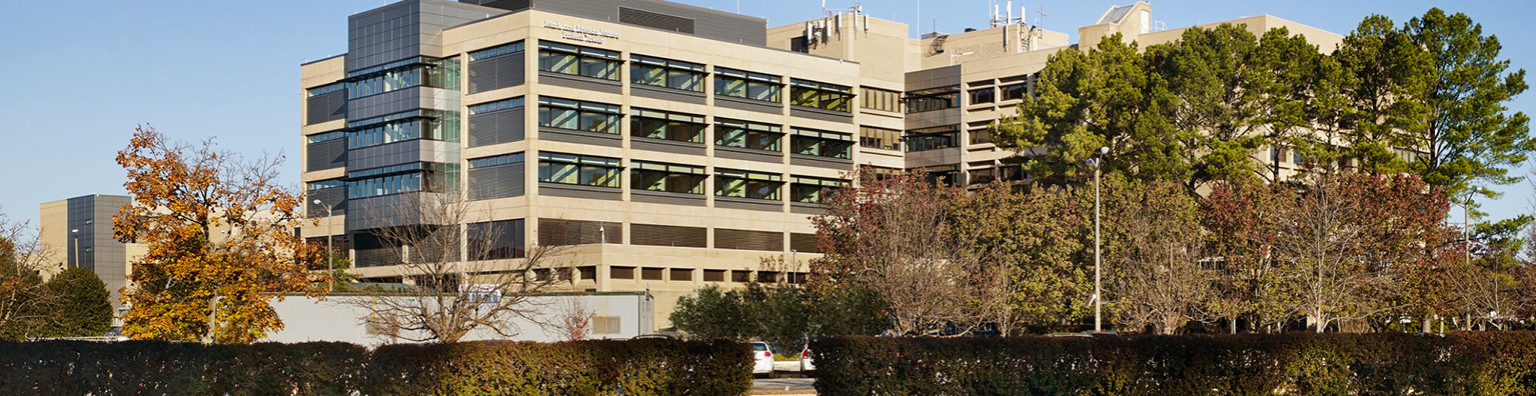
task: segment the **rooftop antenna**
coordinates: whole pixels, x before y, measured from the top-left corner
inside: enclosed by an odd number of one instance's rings
[[[1036,12],[1038,15],[1035,22],[1034,26],[1042,26],[1044,17],[1046,17],[1049,13],[1045,11],[1043,5],[1038,8]]]

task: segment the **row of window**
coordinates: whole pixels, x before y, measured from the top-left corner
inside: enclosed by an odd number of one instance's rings
[[[620,80],[619,71],[622,61],[618,52],[551,42],[540,42],[539,65],[541,71],[616,81]],[[633,54],[630,64],[632,83],[696,92],[704,92],[705,65]],[[782,77],[723,68],[717,68],[715,74],[717,95],[777,103],[781,101]],[[850,87],[791,78],[791,105],[844,112],[851,112],[849,104],[854,96]]]
[[[850,107],[853,95],[850,87],[797,79],[791,79],[791,105],[843,112],[851,112]]]
[[[420,57],[368,69],[380,69],[364,73],[356,72],[350,73],[355,80],[347,83],[345,87],[349,99],[355,99],[408,88],[420,86],[455,89],[459,86],[459,67],[457,58],[447,58],[443,59]]]
[[[585,155],[545,152],[539,154],[539,182],[618,188],[623,170],[620,159]],[[704,195],[704,182],[709,176],[704,167],[643,161],[631,161],[631,189]],[[716,180],[715,195],[719,196],[774,200],[779,200],[781,187],[784,183],[782,175],[730,169],[717,169],[715,173]],[[826,198],[825,189],[838,189],[846,185],[846,181],[796,176],[791,181],[791,199],[796,202],[817,203]]]
[[[539,112],[539,125],[543,127],[617,134],[621,115],[619,106],[541,96]],[[632,136],[669,140],[702,143],[707,125],[703,116],[636,108],[631,113],[631,132]],[[716,141],[716,145],[771,151],[780,151],[779,141],[783,135],[780,127],[742,121],[722,119],[716,123],[720,128]],[[850,160],[854,139],[848,134],[797,128],[791,139],[792,153]]]
[[[992,103],[999,100],[997,94],[1001,91],[1001,101],[1021,99],[1028,93],[1027,85],[1023,83],[1017,83],[1019,84],[1007,85],[995,88],[993,87],[988,87],[973,89],[968,91],[969,97],[969,104]]]
[[[631,61],[631,82],[635,84],[664,87],[688,91],[704,92],[704,65],[700,64],[637,55],[633,55]]]
[[[357,129],[347,132],[348,149],[356,149],[375,146],[397,142],[419,139],[424,139],[454,142],[458,140],[458,134],[459,124],[457,112],[439,112],[433,111],[430,117],[400,119]]]
[[[457,188],[458,164],[426,163],[409,163],[405,164],[349,172],[345,184],[348,189],[348,199],[356,199],[422,191],[447,191]],[[327,181],[325,186],[335,187],[336,181]],[[317,184],[311,183],[311,189],[315,189]]]

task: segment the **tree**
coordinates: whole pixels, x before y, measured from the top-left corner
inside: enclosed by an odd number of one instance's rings
[[[1150,92],[1147,66],[1134,43],[1127,44],[1116,34],[1104,38],[1089,51],[1063,50],[1052,55],[1035,83],[1034,95],[1025,97],[1016,115],[1004,116],[991,126],[997,144],[1025,152],[1029,159],[1024,168],[1040,183],[1059,186],[1082,181],[1091,176],[1081,165],[1083,161],[1097,155],[1099,147],[1110,147],[1117,154],[1106,163],[1107,170],[1125,172],[1141,179],[1160,178],[1184,179],[1189,176],[1190,168],[1178,155],[1180,149],[1168,138],[1170,130],[1162,115],[1148,107],[1149,96],[1167,91]]]
[[[65,270],[49,279],[43,286],[56,299],[51,308],[57,319],[42,331],[42,335],[52,337],[69,337],[102,336],[110,329],[113,311],[104,282],[92,271],[83,267],[73,267]]]
[[[1467,190],[1486,197],[1498,196],[1487,185],[1504,185],[1520,181],[1522,177],[1509,175],[1509,170],[1524,162],[1532,150],[1536,150],[1536,139],[1529,135],[1529,118],[1522,112],[1509,113],[1507,103],[1528,88],[1523,68],[1506,74],[1511,61],[1499,58],[1501,46],[1497,37],[1482,34],[1481,27],[1464,14],[1449,15],[1437,8],[1432,8],[1421,17],[1414,18],[1403,26],[1403,32],[1414,46],[1427,51],[1431,66],[1417,92],[1410,93],[1426,107],[1423,122],[1408,129],[1410,147],[1421,152],[1411,164],[1412,169],[1432,185],[1445,187],[1450,196],[1460,196]]]
[[[44,288],[40,273],[44,271],[56,271],[59,267],[48,262],[52,252],[48,246],[41,243],[38,237],[30,233],[30,226],[24,222],[12,222],[0,211],[0,340],[19,340],[33,335],[53,321],[51,306],[56,299]]]
[[[1455,256],[1450,248],[1454,245],[1455,231],[1446,225],[1445,221],[1450,205],[1442,188],[1427,185],[1419,177],[1410,174],[1384,175],[1379,176],[1359,173],[1345,173],[1335,176],[1353,195],[1339,198],[1358,202],[1357,224],[1366,247],[1359,256],[1370,271],[1391,274],[1396,285],[1381,291],[1381,298],[1388,306],[1403,307],[1392,314],[1420,319],[1423,332],[1428,332],[1431,318],[1450,315],[1449,297],[1451,293],[1446,280]]]
[[[554,326],[542,312],[542,304],[529,298],[568,284],[573,267],[556,261],[564,247],[536,245],[523,250],[520,233],[508,222],[473,222],[485,215],[463,194],[423,192],[401,196],[396,204],[379,211],[360,211],[353,216],[363,216],[377,222],[398,221],[392,225],[371,230],[399,264],[398,275],[415,283],[401,291],[364,290],[366,298],[354,300],[354,304],[368,311],[373,325],[389,328],[401,339],[420,342],[456,343],[477,329],[503,337],[514,337],[522,332],[513,319],[521,319],[545,326]]]
[[[949,219],[950,205],[964,193],[959,189],[929,182],[923,172],[896,175],[886,179],[866,178],[860,186],[843,190],[834,196],[823,214],[813,217],[824,256],[812,265],[812,272],[831,286],[854,285],[876,291],[886,303],[894,330],[903,334],[939,334],[949,327],[959,334],[969,333],[995,314],[988,311],[998,309],[987,297],[998,282],[986,276],[970,251],[974,242],[955,237]]]
[[[812,298],[809,302],[813,314],[811,336],[874,335],[880,334],[890,328],[890,318],[885,315],[886,305],[877,292],[854,286],[808,291]]]
[[[557,308],[556,325],[562,338],[567,341],[574,341],[585,340],[590,336],[592,329],[594,312],[578,294],[563,300]]]
[[[669,318],[676,328],[681,331],[690,339],[705,340],[718,339],[745,340],[751,336],[751,327],[748,314],[739,291],[735,290],[723,291],[716,285],[708,285],[697,290],[694,295],[685,295],[680,298],[674,311]]]
[[[117,161],[127,172],[128,182],[123,185],[137,204],[125,206],[113,219],[116,238],[146,245],[146,254],[135,262],[123,300],[132,307],[124,316],[124,333],[132,338],[237,343],[249,343],[263,338],[267,331],[282,329],[283,323],[267,301],[283,298],[283,293],[305,291],[312,278],[305,263],[315,262],[315,251],[292,232],[302,221],[298,215],[300,195],[278,184],[281,158],[246,161],[229,152],[218,150],[212,139],[196,146],[172,141],[149,127],[138,127],[127,148],[118,152]]]
[[[1281,278],[1283,273],[1275,245],[1279,236],[1281,205],[1288,202],[1290,186],[1283,184],[1261,184],[1254,181],[1220,182],[1202,202],[1202,226],[1210,235],[1206,251],[1213,259],[1217,287],[1205,308],[1210,314],[1227,322],[1230,333],[1238,333],[1240,321],[1246,321],[1255,332],[1261,327],[1274,331],[1291,318],[1292,299]]]
[[[950,220],[957,238],[973,242],[971,252],[983,274],[997,283],[992,288],[998,292],[986,296],[1001,294],[1003,305],[989,321],[997,323],[1006,335],[1027,327],[1048,330],[1059,328],[1062,324],[1091,316],[1091,307],[1083,302],[1092,292],[1091,267],[1085,264],[1091,260],[1084,250],[1089,248],[1091,205],[1091,192],[1080,188],[1079,195],[1060,187],[1037,186],[1029,193],[1003,183],[995,183],[962,198],[953,205]]]
[[[1214,272],[1202,263],[1204,237],[1200,228],[1198,202],[1185,193],[1183,185],[1169,181],[1142,183],[1117,183],[1120,191],[1107,204],[1109,217],[1120,219],[1112,232],[1122,243],[1105,262],[1113,268],[1108,295],[1116,301],[1115,309],[1132,330],[1151,326],[1156,334],[1174,334],[1191,321],[1206,321],[1203,305],[1213,294]]]
[[[1338,118],[1324,121],[1336,121],[1346,131],[1343,135],[1346,144],[1344,156],[1357,161],[1360,171],[1377,174],[1399,172],[1408,170],[1406,160],[1394,149],[1414,147],[1405,131],[1421,129],[1426,108],[1421,97],[1431,65],[1429,55],[1400,30],[1395,29],[1391,20],[1381,15],[1372,15],[1367,17],[1347,36],[1330,58],[1336,60],[1343,72],[1336,76],[1324,78],[1343,89],[1348,101]]]
[[[1252,178],[1257,173],[1250,155],[1265,141],[1260,130],[1266,126],[1262,116],[1272,109],[1265,98],[1273,93],[1265,82],[1272,79],[1253,58],[1259,44],[1257,38],[1240,26],[1224,24],[1211,29],[1193,28],[1184,31],[1179,41],[1149,47],[1145,56],[1156,77],[1151,81],[1152,88],[1170,93],[1154,97],[1156,107],[1167,115],[1174,130],[1173,139],[1179,146],[1181,159],[1192,167],[1191,177],[1183,180],[1191,192],[1212,181]]]
[[[1367,218],[1361,206],[1367,197],[1360,184],[1341,176],[1317,178],[1306,191],[1283,204],[1275,247],[1282,260],[1283,277],[1293,293],[1294,310],[1307,316],[1317,332],[1321,333],[1332,323],[1366,318],[1391,308],[1385,298],[1385,291],[1398,284],[1402,271],[1397,268],[1382,268],[1362,258],[1368,251],[1382,247],[1374,244],[1361,224],[1377,220]]]
[[[804,349],[805,344],[813,334],[815,326],[812,320],[816,313],[808,307],[808,296],[801,287],[791,286],[768,287],[762,284],[751,284],[743,295],[747,316],[752,323],[750,334],[784,351],[792,353]]]

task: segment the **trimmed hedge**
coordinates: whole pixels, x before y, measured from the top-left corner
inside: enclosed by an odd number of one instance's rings
[[[1508,332],[1500,333],[1454,333],[1443,337],[1392,333],[1360,334],[1311,334],[1192,336],[1141,336],[1114,338],[904,338],[836,337],[813,341],[811,347],[817,370],[816,389],[822,394],[909,394],[934,395],[1057,394],[1136,395],[1201,394],[1347,394],[1536,395],[1536,332]]]
[[[663,394],[743,394],[751,386],[751,354],[749,345],[725,341],[697,342],[657,339],[619,341],[583,341],[545,344],[528,342],[470,342],[453,344],[391,345],[372,350],[354,344],[321,342],[293,344],[213,345],[144,341],[115,342],[45,341],[0,344],[0,394],[289,394],[295,391],[301,394],[604,394],[658,395]]]
[[[751,386],[752,353],[748,345],[727,341],[690,342],[659,339],[624,341],[592,341],[546,344],[527,342],[394,345],[381,347],[374,352],[374,364],[363,393],[380,395],[409,394],[469,395],[490,394],[592,395],[598,394],[671,395],[733,395],[745,393]]]

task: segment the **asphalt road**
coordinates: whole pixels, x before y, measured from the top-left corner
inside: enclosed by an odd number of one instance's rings
[[[767,395],[771,394],[780,395],[815,395],[814,378],[755,378],[751,389],[753,395]]]

